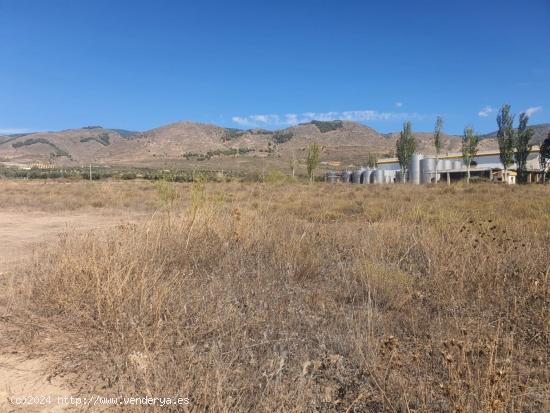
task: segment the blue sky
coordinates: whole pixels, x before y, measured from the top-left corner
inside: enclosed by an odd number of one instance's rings
[[[301,121],[342,118],[359,121],[384,132],[399,130],[404,120],[412,120],[414,130],[432,130],[436,114],[444,115],[448,133],[459,133],[469,124],[481,132],[494,131],[496,111],[503,102],[510,103],[514,112],[529,110],[532,124],[550,122],[550,4],[549,0],[515,1],[298,1],[208,1],[0,0],[0,133],[36,130],[55,130],[91,125],[143,130],[184,119],[235,127],[280,128]]]

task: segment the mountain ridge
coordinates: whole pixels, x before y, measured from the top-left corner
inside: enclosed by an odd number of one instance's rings
[[[354,152],[359,159],[363,154],[372,153],[382,156],[392,156],[400,132],[383,134],[364,124],[342,120],[329,121],[315,121],[299,124],[276,130],[228,128],[212,124],[189,121],[176,122],[141,132],[97,126],[89,126],[58,131],[38,132],[0,136],[0,161],[23,164],[43,163],[70,166],[92,163],[108,165],[157,164],[164,162],[184,162],[231,156],[252,157],[259,159],[300,157],[311,141],[315,140],[322,147],[322,158],[327,161],[342,159],[353,160]],[[414,132],[419,152],[433,154],[433,132]],[[460,136],[443,134],[443,152],[459,152],[461,145]],[[480,150],[496,149],[496,132],[481,135]],[[550,124],[531,125],[535,132],[532,143],[537,143],[550,132]]]

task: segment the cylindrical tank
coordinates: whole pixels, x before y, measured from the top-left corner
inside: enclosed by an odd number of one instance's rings
[[[351,173],[348,171],[343,171],[340,176],[340,178],[341,182],[345,183],[349,183],[351,178]]]
[[[462,169],[463,162],[459,160],[454,160],[453,163],[453,169],[458,170]]]
[[[370,178],[369,181],[370,184],[375,184],[376,182],[376,168],[373,168],[371,172]]]
[[[351,177],[351,182],[357,184],[359,184],[361,181],[361,176],[363,172],[363,170],[355,170],[357,171],[353,171]]]
[[[395,174],[395,182],[398,183],[402,181],[402,172],[401,170],[397,170]]]
[[[435,182],[435,167],[436,163],[434,158],[425,158],[420,161],[421,179],[421,183],[424,184],[431,183],[433,179]]]
[[[452,170],[453,167],[452,160],[448,159],[445,159],[444,162],[444,170]]]
[[[326,182],[331,183],[336,183],[338,180],[338,175],[336,172],[332,171],[328,171],[326,174]]]
[[[401,170],[396,170],[395,175],[395,182],[398,183],[402,183],[408,181],[408,179],[406,179],[408,176],[408,172],[403,173],[403,171]]]
[[[412,157],[410,167],[409,165],[410,174],[410,178],[411,182],[416,184],[420,184],[420,177],[421,173],[420,166],[420,160],[423,159],[423,155],[414,153]]]
[[[396,170],[385,170],[384,173],[385,179],[385,183],[393,183],[396,175]]]
[[[373,174],[373,170],[369,168],[367,168],[367,169],[363,171],[361,178],[361,183],[364,184],[370,184],[371,182],[371,175]]]
[[[384,170],[380,169],[376,169],[375,172],[374,183],[379,184],[383,184],[384,182]]]
[[[444,168],[444,160],[440,159],[437,162],[437,168],[438,172],[443,170]]]

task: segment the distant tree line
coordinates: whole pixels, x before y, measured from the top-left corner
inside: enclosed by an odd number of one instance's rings
[[[527,159],[532,148],[530,141],[534,134],[534,130],[528,126],[529,116],[525,113],[520,113],[518,128],[514,129],[514,117],[511,113],[511,106],[505,103],[499,111],[496,119],[498,128],[497,133],[497,141],[499,149],[499,158],[503,166],[505,179],[508,174],[508,170],[515,161],[518,177],[518,183],[527,183]],[[412,131],[412,122],[405,122],[399,138],[396,143],[396,153],[403,177],[405,177],[413,155],[416,150],[416,141]],[[472,127],[465,127],[462,142],[462,157],[467,170],[467,182],[470,182],[470,168],[477,154],[480,139]],[[443,145],[442,139],[444,119],[439,115],[436,120],[433,137],[433,142],[436,155],[436,177],[439,158]],[[541,168],[546,170],[550,157],[550,132],[548,137],[541,145],[539,157]]]

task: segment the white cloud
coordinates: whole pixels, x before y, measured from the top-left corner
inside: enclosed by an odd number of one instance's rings
[[[18,134],[21,133],[28,133],[33,132],[29,129],[23,128],[0,128],[0,135]]]
[[[527,116],[531,117],[534,113],[541,111],[543,109],[542,106],[534,106],[536,107],[531,107],[527,108],[524,112],[525,112]]]
[[[401,102],[395,102],[395,106],[399,108],[403,106],[403,103]]]
[[[490,106],[485,106],[482,110],[478,112],[478,116],[483,117],[488,117],[490,113],[494,112],[494,108],[493,108]]]
[[[428,116],[416,113],[398,112],[380,112],[376,110],[356,110],[358,111],[306,112],[300,114],[290,113],[282,115],[272,114],[241,116],[236,116],[232,117],[233,122],[243,126],[251,127],[274,126],[288,126],[310,122],[313,120],[326,121],[338,120],[359,121],[382,121],[395,120],[418,119],[423,119]]]

